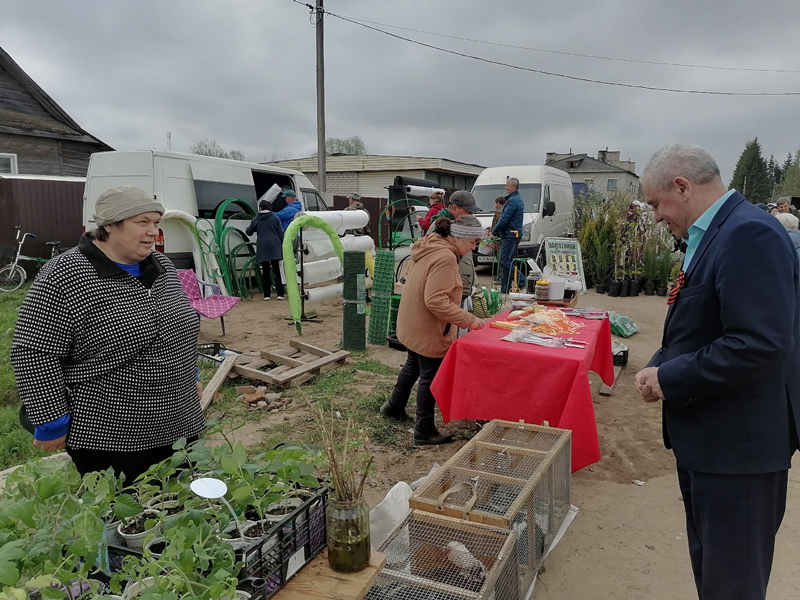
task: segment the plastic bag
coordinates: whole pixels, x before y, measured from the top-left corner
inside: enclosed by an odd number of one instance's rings
[[[612,334],[625,338],[627,338],[639,331],[638,327],[628,316],[617,313],[613,311],[609,311],[609,315],[611,330]]]

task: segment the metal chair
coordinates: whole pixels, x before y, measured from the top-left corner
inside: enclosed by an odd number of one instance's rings
[[[199,280],[195,272],[190,269],[185,270],[178,270],[178,277],[192,307],[202,316],[211,319],[219,318],[221,323],[222,335],[225,336],[224,314],[231,310],[241,299],[237,297],[221,295],[219,285]],[[203,298],[200,285],[212,288],[213,295]]]

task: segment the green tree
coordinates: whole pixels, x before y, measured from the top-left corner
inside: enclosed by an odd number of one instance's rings
[[[762,155],[760,143],[755,139],[748,141],[738,161],[729,187],[739,191],[752,202],[762,202],[771,197],[772,189],[767,170],[767,164]]]
[[[190,146],[189,152],[193,154],[244,161],[246,160],[244,154],[239,150],[232,150],[229,152],[214,139],[205,138]]]
[[[782,169],[782,173],[786,173],[786,172],[792,165],[793,164],[797,164],[797,163],[794,159],[792,153],[789,153],[781,168]]]
[[[778,196],[800,196],[800,150],[798,150],[793,160],[786,159],[790,164],[784,173],[780,184],[777,189]]]
[[[340,154],[359,155],[367,155],[369,153],[364,142],[360,136],[355,135],[348,138],[340,138],[334,137],[326,138],[326,155]],[[317,155],[316,151],[313,156]]]

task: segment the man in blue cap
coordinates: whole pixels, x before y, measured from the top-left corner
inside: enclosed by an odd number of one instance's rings
[[[291,222],[298,212],[302,211],[302,205],[298,200],[297,196],[294,190],[289,189],[283,192],[283,196],[287,202],[286,206],[274,214],[280,219],[284,231],[286,230]]]

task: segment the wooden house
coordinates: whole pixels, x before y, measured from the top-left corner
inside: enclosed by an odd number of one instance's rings
[[[43,90],[33,81],[11,57],[0,46],[0,174],[14,174],[86,177],[90,154],[114,149],[85,131]]]

